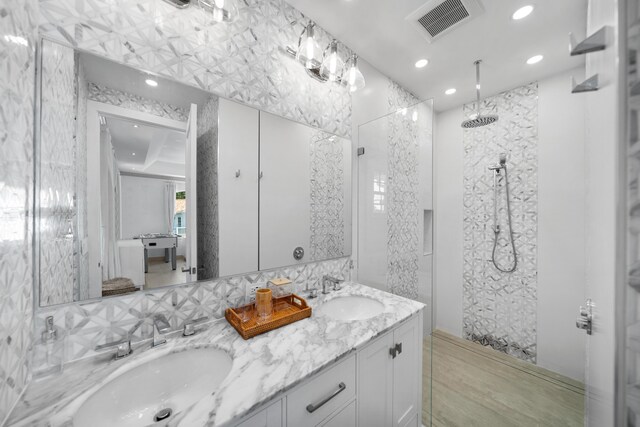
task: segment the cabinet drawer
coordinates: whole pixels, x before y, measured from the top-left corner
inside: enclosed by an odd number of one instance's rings
[[[287,396],[287,425],[292,426],[315,426],[337,409],[345,404],[355,396],[356,373],[355,366],[355,354],[344,361],[319,375],[306,384],[295,390]]]

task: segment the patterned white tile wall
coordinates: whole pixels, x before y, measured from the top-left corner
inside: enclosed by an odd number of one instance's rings
[[[344,160],[346,147],[342,139],[322,131],[318,130],[313,133],[310,143],[310,181],[310,259],[315,260],[335,258],[345,255],[345,202],[344,191],[346,180],[351,178],[345,175]]]
[[[189,112],[184,108],[146,98],[108,87],[93,82],[89,82],[88,87],[88,99],[99,102],[147,113],[179,121],[187,122]]]
[[[38,7],[37,0],[25,0],[18,2],[11,0],[0,0],[0,90],[0,167],[0,219],[2,226],[0,233],[0,426],[26,386],[29,378],[28,361],[28,352],[32,339],[32,231],[30,226],[31,214],[33,156],[33,117],[34,99],[36,30]]]
[[[394,294],[417,300],[419,284],[418,270],[419,256],[419,172],[418,167],[419,161],[420,127],[418,121],[413,115],[414,110],[408,107],[420,103],[416,97],[393,81],[389,81],[389,93],[388,98],[389,110],[396,112],[387,116],[388,127],[387,154],[387,223],[388,231],[387,254],[387,278],[388,286]]]
[[[463,332],[466,338],[531,362],[536,363],[537,323],[537,197],[538,89],[536,82],[481,101],[481,110],[486,114],[499,114],[499,120],[491,125],[464,131],[463,138],[464,158],[463,185],[463,236],[464,241],[463,290]],[[489,165],[497,163],[501,153],[506,153],[513,218],[513,224],[518,266],[514,273],[500,273],[491,262],[493,243],[493,173],[487,169]],[[498,242],[497,257],[499,265],[509,266],[512,259],[507,233],[505,196],[502,190],[499,201],[499,223],[503,231]],[[466,118],[475,111],[475,104],[467,104],[463,110]]]
[[[39,225],[40,259],[40,300],[43,305],[53,305],[72,301],[76,278],[74,267],[75,253],[74,233],[76,222],[76,193],[75,158],[76,74],[74,49],[44,40],[42,47],[42,85],[41,96],[42,100],[39,153],[37,158],[40,176],[39,200],[40,208]]]
[[[205,280],[219,277],[219,232],[218,189],[218,115],[219,97],[214,96],[198,111],[197,126],[197,192],[198,196],[197,207],[197,232],[198,264],[202,269],[198,274],[201,279]]]
[[[88,218],[87,195],[87,152],[86,148],[88,84],[85,75],[85,71],[76,54],[75,58],[77,79],[76,86],[76,136],[75,140],[76,210],[75,251],[76,253],[74,267],[77,273],[77,284],[74,288],[74,300],[83,300],[89,297],[89,288],[80,284],[89,284]]]
[[[151,316],[156,313],[164,313],[174,329],[179,329],[186,321],[203,316],[211,318],[222,318],[227,307],[241,304],[248,289],[256,284],[263,286],[271,279],[277,277],[288,277],[294,281],[298,292],[308,288],[320,286],[319,282],[324,273],[338,278],[350,279],[350,257],[318,262],[259,272],[212,281],[136,293],[120,297],[104,298],[98,301],[91,301],[61,305],[38,311],[35,318],[37,336],[42,332],[45,318],[52,314],[63,346],[55,354],[47,353],[46,348],[38,342],[35,346],[34,375],[44,374],[57,367],[46,361],[47,356],[55,365],[94,355],[94,348],[100,344],[119,340],[131,336],[134,341],[148,338],[152,335]]]
[[[197,6],[181,11],[161,0],[94,0],[90,2],[73,0],[41,0],[40,30],[43,35],[134,67],[163,75],[254,107],[343,136],[350,136],[351,102],[349,92],[336,84],[322,84],[308,77],[302,67],[280,50],[288,45],[297,45],[298,38],[307,20],[301,13],[282,0],[246,0],[239,3],[238,19],[230,23],[217,23]],[[319,27],[316,32],[322,47],[333,38]],[[350,53],[341,47],[344,58]]]

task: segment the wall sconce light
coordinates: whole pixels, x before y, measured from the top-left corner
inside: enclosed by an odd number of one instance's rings
[[[338,41],[334,39],[331,41],[322,54],[315,36],[315,23],[309,22],[305,27],[300,35],[297,48],[287,46],[283,51],[289,56],[294,58],[304,66],[308,75],[318,81],[323,83],[329,81],[348,87],[350,92],[354,92],[361,89],[365,86],[365,79],[358,67],[357,62],[357,55],[353,54],[345,64],[340,57],[338,51]]]

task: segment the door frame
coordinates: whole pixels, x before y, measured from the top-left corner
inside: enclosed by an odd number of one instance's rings
[[[187,130],[187,123],[135,110],[91,100],[87,100],[87,170],[93,172],[87,174],[87,219],[89,270],[89,299],[101,298],[101,272],[100,205],[101,194],[100,189],[100,115],[139,122],[149,125],[161,127],[184,132]]]

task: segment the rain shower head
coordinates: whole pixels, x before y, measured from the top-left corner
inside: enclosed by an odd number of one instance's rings
[[[461,127],[468,129],[480,127],[494,123],[498,120],[498,115],[487,115],[485,116],[479,115],[474,118],[466,120],[462,122]]]
[[[474,62],[476,69],[476,81],[477,103],[477,113],[474,118],[469,119],[465,120],[461,123],[461,127],[466,129],[470,129],[485,126],[493,123],[497,121],[499,116],[495,115],[480,115],[480,67],[481,59]]]

